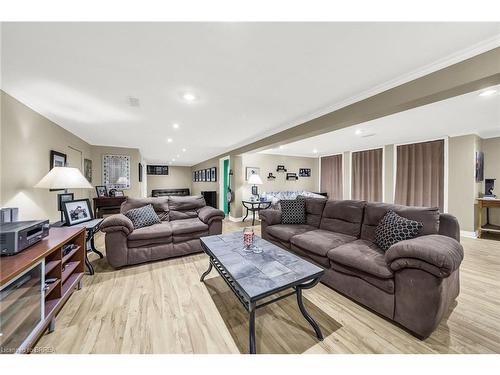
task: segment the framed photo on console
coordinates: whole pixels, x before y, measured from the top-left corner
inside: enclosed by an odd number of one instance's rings
[[[108,195],[107,187],[104,185],[97,185],[99,186],[95,186],[97,197],[107,197]]]
[[[89,199],[80,199],[76,200],[68,201],[62,203],[66,224],[69,226],[81,223],[92,220],[93,218],[92,212],[90,207],[90,203]]]
[[[63,211],[63,203],[69,201],[73,201],[74,199],[74,193],[62,193],[57,195],[58,197],[58,211]]]

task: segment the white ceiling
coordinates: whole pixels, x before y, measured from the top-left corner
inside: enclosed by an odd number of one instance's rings
[[[2,34],[2,89],[48,118],[93,144],[139,148],[148,162],[164,162],[177,158],[173,165],[191,165],[317,116],[376,87],[416,72],[424,75],[423,67],[476,52],[500,35],[500,23],[12,23],[4,24]],[[182,101],[182,94],[188,91],[199,97],[193,104]],[[130,96],[140,98],[140,107],[131,107],[128,100]],[[179,129],[172,129],[172,123],[179,123]]]
[[[476,134],[484,138],[500,136],[500,85],[489,89],[498,91],[490,96],[480,96],[485,90],[478,91],[416,108],[332,132],[284,145],[280,148],[261,151],[261,153],[272,154],[314,157],[325,155],[330,155],[346,151],[364,150],[390,144],[414,142],[468,134]]]

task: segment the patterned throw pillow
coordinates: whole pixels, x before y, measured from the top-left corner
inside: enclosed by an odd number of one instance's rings
[[[379,223],[375,231],[375,242],[381,249],[385,251],[389,249],[389,247],[398,242],[416,237],[423,226],[423,223],[404,218],[393,211],[389,211],[382,219]]]
[[[135,229],[136,229],[160,223],[161,222],[158,216],[154,210],[152,204],[147,205],[139,208],[129,210],[125,214],[132,222]]]
[[[306,220],[305,199],[301,198],[290,200],[280,200],[281,210],[281,224],[305,224]]]

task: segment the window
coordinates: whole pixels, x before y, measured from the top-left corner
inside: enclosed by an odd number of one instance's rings
[[[351,198],[355,200],[364,200],[378,202],[382,202],[383,190],[383,186],[382,182],[383,174],[382,172],[383,168],[383,149],[371,149],[373,150],[361,151],[352,153],[351,182]]]
[[[341,200],[343,198],[342,175],[342,156],[341,154],[335,155],[321,158],[321,192],[325,192],[328,194],[328,198],[331,199]]]
[[[443,213],[444,199],[444,140],[442,140],[397,146],[396,186],[395,187],[395,203],[410,206],[415,206],[438,207]]]

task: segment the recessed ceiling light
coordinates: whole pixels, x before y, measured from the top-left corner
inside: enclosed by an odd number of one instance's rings
[[[313,149],[313,153],[316,153],[314,154],[318,153],[318,150],[317,149]]]
[[[178,129],[179,128],[179,124],[177,123],[175,123],[171,126],[175,129]]]
[[[175,156],[178,158],[180,158],[180,155],[178,154]]]
[[[170,143],[174,142],[173,141],[173,139],[171,138],[167,138],[167,142]]]
[[[184,148],[182,148],[182,152],[186,152],[186,149]]]
[[[480,93],[479,96],[489,96],[494,94],[498,91],[495,89],[490,89],[486,90]]]
[[[192,101],[196,100],[196,96],[192,93],[187,92],[182,95],[183,99],[188,102],[194,102]]]
[[[172,158],[172,162],[175,162],[176,159],[174,158]]]
[[[280,149],[284,149],[285,146],[284,145],[280,145],[279,148]]]
[[[357,129],[355,132],[356,135],[360,135],[364,132],[360,129]]]

